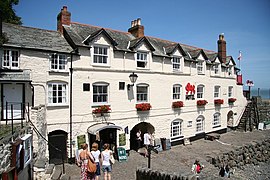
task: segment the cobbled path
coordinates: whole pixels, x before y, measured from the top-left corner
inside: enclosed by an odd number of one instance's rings
[[[195,159],[198,159],[205,167],[200,175],[200,179],[207,179],[211,180],[220,179],[225,179],[218,176],[219,169],[215,167],[205,160],[210,157],[214,157],[221,153],[230,151],[237,147],[239,147],[254,141],[260,141],[270,137],[270,130],[258,131],[260,130],[255,130],[252,132],[244,132],[232,131],[221,135],[219,141],[211,141],[202,139],[194,142],[190,145],[185,146],[183,145],[173,146],[172,149],[160,152],[158,154],[152,153],[151,164],[151,169],[174,174],[183,174],[187,175],[191,174],[191,167]],[[131,151],[126,162],[117,162],[113,165],[112,176],[112,180],[136,180],[136,168],[144,168],[148,167],[148,159],[142,156],[135,151]],[[246,165],[241,169],[235,169],[230,179],[253,180],[270,180],[270,160],[266,163],[260,163],[256,166],[252,165]],[[74,165],[66,165],[66,174],[70,176],[72,180],[80,179],[80,169]],[[102,175],[99,180],[103,180]]]

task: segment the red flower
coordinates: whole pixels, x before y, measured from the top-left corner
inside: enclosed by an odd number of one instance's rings
[[[184,106],[183,102],[181,101],[177,101],[172,103],[172,108],[179,108]]]
[[[109,113],[111,109],[108,105],[103,105],[101,106],[100,106],[96,108],[92,111],[93,114],[102,113]]]
[[[139,104],[136,104],[136,107],[137,111],[147,111],[151,109],[151,107],[150,103],[143,103]]]
[[[197,100],[197,105],[200,106],[206,105],[208,102],[207,100]]]
[[[219,105],[224,103],[224,100],[222,99],[215,99],[214,102],[215,105]]]
[[[236,98],[229,98],[228,101],[230,103],[234,103],[236,100]]]

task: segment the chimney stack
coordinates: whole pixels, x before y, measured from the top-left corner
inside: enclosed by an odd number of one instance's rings
[[[226,42],[224,37],[224,33],[223,33],[219,35],[219,40],[217,41],[218,45],[218,55],[219,59],[221,59],[223,63],[226,63]]]
[[[144,37],[144,26],[141,25],[141,20],[139,17],[138,19],[131,21],[131,28],[128,29],[129,34],[130,33],[137,38]]]
[[[63,6],[63,7],[57,17],[57,31],[59,31],[62,35],[63,33],[63,26],[61,25],[70,25],[71,13],[67,11],[67,6]]]

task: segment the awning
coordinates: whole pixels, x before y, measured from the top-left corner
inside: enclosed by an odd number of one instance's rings
[[[102,130],[109,128],[120,130],[122,130],[122,127],[115,125],[112,123],[97,123],[99,124],[95,124],[89,127],[88,126],[87,132],[91,134],[96,135],[96,133]]]

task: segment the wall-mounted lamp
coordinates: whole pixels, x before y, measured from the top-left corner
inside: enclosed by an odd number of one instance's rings
[[[127,87],[128,90],[130,90],[130,87],[133,86],[134,86],[134,84],[136,81],[138,77],[138,75],[133,72],[133,73],[129,75],[130,80],[132,83],[133,84],[128,84]]]

